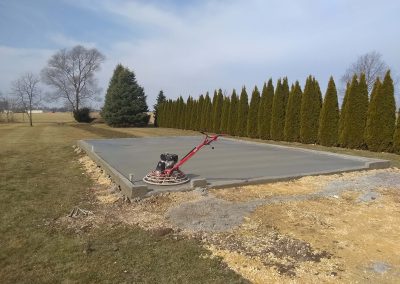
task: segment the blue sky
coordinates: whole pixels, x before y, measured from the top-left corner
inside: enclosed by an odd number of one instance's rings
[[[288,76],[290,82],[297,80],[303,85],[306,77],[311,73],[318,79],[324,93],[329,76],[333,75],[338,85],[341,77],[347,68],[358,56],[374,50],[380,52],[386,62],[397,75],[400,68],[400,16],[400,1],[292,0],[271,1],[251,0],[197,0],[193,1],[121,0],[34,0],[0,0],[0,92],[9,93],[10,82],[26,71],[40,72],[50,56],[61,48],[69,48],[77,44],[99,49],[107,58],[97,77],[104,94],[115,65],[120,62],[135,71],[139,83],[145,88],[149,105],[153,104],[158,91],[162,88],[168,97],[193,96],[220,88],[230,93],[233,88],[240,89],[243,84],[249,89],[260,86],[271,77],[276,81],[279,77]]]

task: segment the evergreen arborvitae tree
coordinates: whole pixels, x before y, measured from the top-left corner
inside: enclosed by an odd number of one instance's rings
[[[163,125],[161,126],[165,127],[169,127],[169,112],[171,108],[170,104],[170,100],[167,100],[167,102],[163,104],[165,105],[163,110],[163,114],[162,117],[163,115],[162,121]]]
[[[213,121],[212,127],[212,131],[215,133],[219,133],[221,125],[222,114],[222,110],[224,98],[221,89],[219,89],[217,95],[215,102],[215,103],[213,106],[213,111],[212,115],[213,117],[212,121]]]
[[[192,107],[190,115],[190,120],[189,127],[188,129],[192,130],[196,130],[196,118],[198,105],[198,101],[193,99],[192,102]]]
[[[338,100],[336,87],[332,76],[330,78],[321,111],[318,136],[318,140],[319,144],[326,146],[336,146],[338,142],[338,133],[339,113]]]
[[[286,110],[289,97],[290,90],[289,89],[288,78],[286,77],[283,78],[282,87],[284,101],[285,111],[285,117],[286,115]]]
[[[179,114],[179,101],[177,100],[173,100],[172,103],[172,109],[170,126],[171,128],[175,128],[177,127],[177,123]]]
[[[393,82],[390,75],[390,71],[388,71],[385,76],[383,83],[381,85],[378,77],[375,83],[371,95],[371,101],[369,105],[367,119],[365,134],[365,140],[370,151],[390,151],[392,147],[396,120],[396,111]]]
[[[286,92],[286,86],[283,85],[281,79],[279,79],[276,87],[272,107],[271,127],[270,131],[271,135],[271,139],[278,141],[282,141],[284,138],[284,132],[285,118],[286,106],[287,98],[284,97],[288,95]],[[287,85],[287,80],[284,79],[284,81]]]
[[[295,85],[292,85],[291,91],[289,95],[288,104],[287,103],[285,122],[284,133],[284,137],[285,141],[293,142],[296,141],[296,142],[300,140],[300,111],[302,95],[302,91],[300,85],[298,81],[296,81]]]
[[[223,133],[227,133],[228,131],[228,122],[230,105],[230,101],[229,97],[224,97],[222,109],[221,120],[220,131],[218,132]]]
[[[348,96],[344,116],[343,127],[341,137],[342,146],[350,148],[362,148],[364,144],[364,133],[366,124],[366,120],[368,108],[368,93],[367,86],[364,73],[360,77],[360,82],[358,82],[356,74],[353,77]]]
[[[247,126],[247,136],[251,138],[257,138],[258,136],[258,113],[260,102],[260,94],[258,90],[257,86],[255,86],[254,90],[253,90],[248,113]]]
[[[160,116],[160,126],[163,127],[167,127],[166,122],[167,124],[167,115],[168,105],[168,101],[167,101],[162,104],[162,112]]]
[[[341,146],[343,143],[343,133],[344,119],[346,111],[345,111],[348,98],[350,89],[350,82],[347,82],[346,87],[344,98],[342,104],[342,106],[339,112],[339,118],[338,137],[338,141]]]
[[[208,116],[208,130],[206,131],[213,131],[214,116],[214,112],[216,105],[217,107],[218,94],[217,90],[214,90],[214,93],[211,105],[210,116],[209,118]]]
[[[195,126],[194,130],[198,130],[198,131],[202,130],[202,126],[203,114],[204,102],[205,100],[203,95],[200,95],[199,101],[198,103],[196,117],[195,122]]]
[[[399,108],[398,114],[395,132],[394,131],[393,146],[393,152],[400,154],[400,110]]]
[[[172,100],[171,101],[170,105],[169,120],[169,126],[170,128],[174,128],[175,127],[175,123],[177,118],[176,117],[177,112],[176,110],[177,106],[176,105],[176,101]]]
[[[310,75],[307,79],[305,85],[301,103],[300,118],[300,142],[310,144],[317,142],[318,135],[319,117],[322,104],[322,95],[319,86],[318,82]]]
[[[160,106],[166,101],[166,97],[163,92],[161,89],[157,97],[156,102],[157,103],[153,106],[154,108],[154,126],[156,127],[160,126],[158,124],[158,111]]]
[[[368,108],[367,115],[367,120],[364,135],[365,142],[367,146],[370,151],[377,151],[376,148],[379,148],[375,146],[377,139],[376,139],[379,135],[381,125],[377,123],[379,123],[379,119],[376,118],[378,112],[377,108],[378,102],[376,99],[382,85],[379,77],[375,80],[373,88],[371,92],[370,101]]]
[[[190,120],[193,106],[192,103],[193,99],[189,96],[186,103],[185,113],[184,128],[185,129],[187,130],[190,129]]]
[[[177,128],[179,116],[179,101],[178,99],[174,101],[173,100],[172,105],[171,122],[171,128]]]
[[[210,99],[210,101],[207,108],[206,112],[206,116],[207,120],[206,123],[206,127],[205,131],[210,132],[214,131],[213,130],[213,106]]]
[[[200,130],[203,131],[208,131],[209,123],[209,118],[211,110],[211,100],[207,91],[204,101],[201,114],[201,119]]]
[[[111,79],[107,91],[105,99],[105,103],[101,113],[103,118],[107,124],[113,127],[144,126],[148,124],[149,119],[149,115],[147,114],[148,108],[146,101],[146,96],[142,87],[137,84],[134,72],[118,64]]]
[[[182,97],[180,97],[179,100],[179,112],[178,123],[177,127],[180,129],[184,129],[185,124],[186,110],[186,105]]]
[[[247,127],[248,107],[249,109],[248,100],[248,96],[246,90],[247,89],[243,86],[240,97],[239,101],[238,110],[238,115],[236,124],[236,128],[235,132],[237,136],[246,136],[247,132]]]
[[[260,101],[259,109],[258,114],[258,137],[262,139],[270,139],[271,120],[272,114],[272,109],[274,94],[274,88],[273,84],[272,79],[269,78],[268,85],[264,84]]]
[[[236,128],[238,113],[238,103],[239,105],[238,97],[237,97],[235,89],[233,89],[232,95],[231,97],[231,101],[229,109],[228,121],[227,130],[228,134],[235,136],[236,134]]]

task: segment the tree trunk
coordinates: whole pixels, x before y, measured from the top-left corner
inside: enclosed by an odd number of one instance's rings
[[[79,99],[79,93],[80,92],[76,91],[76,109],[75,109],[77,113],[79,109],[79,102],[80,104]]]
[[[29,108],[29,116],[28,114],[29,118],[30,125],[31,127],[33,126],[32,119],[32,102],[30,99]]]
[[[28,114],[29,118],[30,126],[32,127],[33,126],[32,117],[32,111],[30,108],[29,112],[29,116]]]

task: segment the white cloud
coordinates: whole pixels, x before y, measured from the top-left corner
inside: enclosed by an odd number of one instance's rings
[[[59,48],[68,48],[73,47],[77,45],[81,45],[86,47],[88,48],[92,48],[96,47],[96,43],[92,42],[80,41],[70,37],[67,37],[66,35],[59,33],[54,33],[49,36],[50,41],[59,46],[61,47]]]
[[[16,79],[22,74],[28,72],[39,73],[40,71],[45,65],[47,61],[54,51],[49,49],[37,49],[15,48],[0,45],[0,72],[1,76],[0,83],[0,91],[7,94],[10,90],[10,83]]]

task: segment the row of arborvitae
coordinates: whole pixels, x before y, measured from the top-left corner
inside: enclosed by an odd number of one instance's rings
[[[339,111],[337,91],[333,78],[330,78],[324,101],[318,83],[312,75],[307,78],[303,92],[298,81],[293,84],[289,90],[288,78],[278,79],[275,89],[271,79],[263,87],[261,95],[257,87],[253,88],[249,105],[247,90],[243,87],[239,97],[234,89],[230,97],[223,95],[222,90],[215,91],[212,100],[208,93],[196,100],[191,97],[185,102],[181,96],[176,101],[168,100],[160,105],[157,112],[157,120],[159,126],[229,134],[235,136],[246,136],[252,138],[256,138],[305,143],[318,143],[325,146],[338,146],[359,149],[368,149],[372,151],[393,151],[400,154],[400,117],[396,125],[396,112],[393,82],[388,70],[382,83],[378,78],[369,99],[365,75],[356,76],[348,83],[341,111]]]

